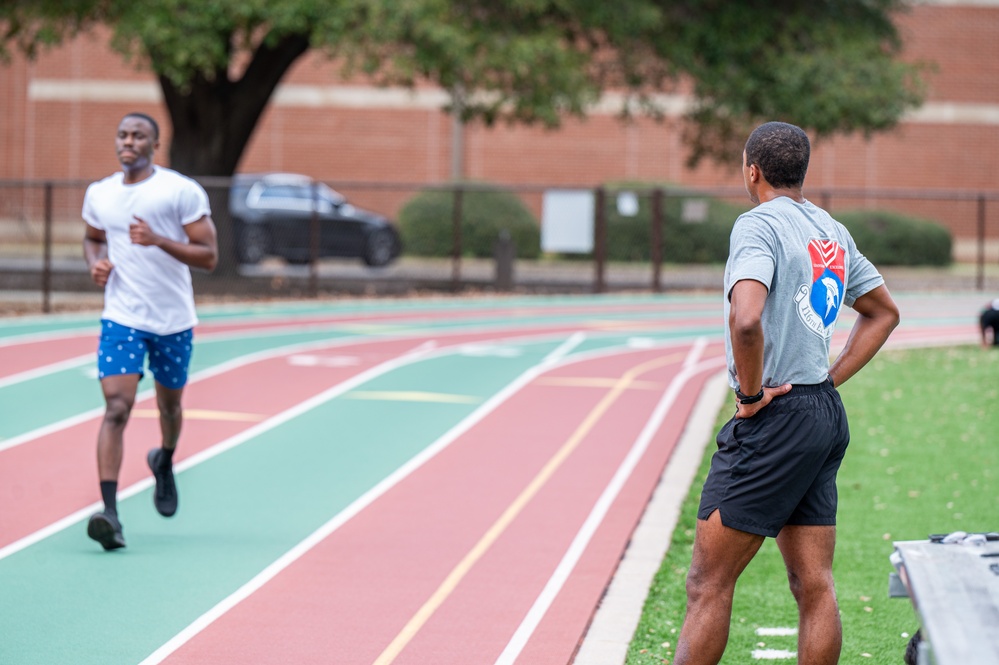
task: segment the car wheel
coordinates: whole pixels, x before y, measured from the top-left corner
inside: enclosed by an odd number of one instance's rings
[[[394,235],[389,231],[382,228],[371,233],[368,238],[364,254],[362,258],[366,265],[374,267],[384,266],[392,260],[395,243]]]
[[[247,264],[257,264],[270,253],[270,238],[267,229],[258,224],[243,224],[238,237],[238,250],[240,261]]]

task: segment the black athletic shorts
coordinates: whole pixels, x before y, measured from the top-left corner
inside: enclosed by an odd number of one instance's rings
[[[983,332],[988,328],[991,328],[993,332],[993,337],[992,342],[994,346],[999,346],[999,310],[991,309],[987,309],[981,314],[980,321],[981,328]]]
[[[784,525],[835,525],[837,506],[836,476],[849,442],[849,432],[846,414],[838,393],[828,380],[819,385],[794,385],[788,394],[776,397],[752,418],[731,420],[722,427],[717,437],[718,450],[712,458],[710,470],[702,491],[698,519],[706,520],[716,508],[720,510],[722,523],[729,527],[764,536],[775,537]]]

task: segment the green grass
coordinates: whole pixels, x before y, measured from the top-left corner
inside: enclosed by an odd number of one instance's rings
[[[842,665],[900,664],[908,636],[919,626],[909,599],[888,599],[887,586],[893,541],[925,539],[929,533],[999,530],[999,445],[995,445],[999,422],[999,350],[966,347],[884,352],[840,389],[851,423],[851,444],[838,478],[839,495],[838,536],[834,570],[844,630]],[[700,491],[714,446],[711,442],[684,506],[669,550],[654,581],[628,654],[627,665],[671,663],[685,609],[685,578],[690,559]],[[796,651],[796,637],[759,637],[756,627],[796,627],[797,611],[788,589],[782,561],[773,539],[768,539],[737,585],[730,638],[722,663],[732,665],[753,662],[751,651],[760,648]],[[718,427],[731,412],[727,404],[719,415]]]

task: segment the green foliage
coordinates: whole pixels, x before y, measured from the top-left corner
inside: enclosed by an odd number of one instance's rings
[[[196,79],[228,81],[230,66],[291,35],[307,37],[318,47],[336,43],[343,38],[349,25],[360,20],[363,3],[359,0],[340,0],[334,3],[317,0],[213,0],[197,2],[189,0],[31,0],[6,4],[0,8],[0,21],[8,21],[8,29],[0,35],[0,48],[12,43],[33,56],[38,46],[51,45],[100,24],[112,27],[112,46],[126,57],[164,77],[183,90]]]
[[[204,159],[171,153],[171,162],[196,165],[201,175],[229,175],[251,134],[266,99],[291,65],[311,48],[340,61],[348,74],[360,72],[383,84],[437,83],[450,94],[450,110],[469,120],[522,122],[557,127],[569,115],[583,116],[603,90],[612,87],[626,91],[621,113],[664,114],[662,93],[685,93],[693,82],[687,129],[694,162],[705,156],[736,160],[749,129],[760,121],[778,119],[793,122],[822,136],[840,132],[872,132],[890,127],[921,100],[920,76],[924,67],[898,61],[900,43],[891,18],[905,7],[904,0],[791,0],[779,3],[703,2],[640,0],[523,0],[458,2],[453,0],[39,0],[0,2],[0,55],[12,46],[29,54],[101,23],[110,27],[114,48],[158,75],[174,125],[174,136],[182,152],[212,152]]]
[[[724,263],[727,259],[730,234],[736,218],[747,210],[747,206],[736,205],[708,196],[666,185],[661,187],[663,194],[662,258],[665,263]],[[833,215],[850,231],[862,253],[876,265],[945,266],[950,264],[952,240],[949,230],[937,223],[889,211],[843,211]],[[607,259],[613,261],[630,261],[645,262],[651,260],[651,229],[654,185],[646,183],[619,183],[607,186]],[[616,203],[617,197],[621,192],[634,192],[640,205],[634,216],[624,216],[619,213]]]
[[[730,232],[735,220],[747,208],[730,204],[715,198],[671,187],[663,187],[662,252],[663,261],[671,263],[724,263],[727,257]],[[614,261],[651,261],[653,202],[653,187],[645,184],[632,187],[625,185],[612,185],[607,188],[607,259]],[[634,216],[621,216],[615,202],[621,192],[636,192],[639,204],[638,210]]]
[[[876,265],[922,265],[945,266],[951,263],[952,238],[950,232],[944,227],[932,221],[908,217],[898,213],[887,211],[869,211],[865,210],[838,213],[834,216],[848,228],[862,253]]]
[[[902,46],[891,18],[906,8],[894,0],[875,0],[871,2],[797,2],[789,12],[786,3],[774,4],[765,20],[759,13],[762,6],[756,3],[699,3],[685,22],[671,21],[665,25],[656,44],[693,80],[695,104],[687,116],[693,121],[686,136],[693,150],[689,162],[695,163],[704,157],[737,160],[749,131],[762,121],[781,120],[798,124],[820,137],[841,133],[860,132],[866,135],[893,126],[905,110],[919,104],[925,92],[920,78],[930,66],[924,63],[904,64],[895,59]],[[665,11],[680,14],[679,2]]]
[[[850,417],[851,443],[838,478],[839,510],[834,571],[844,631],[841,664],[900,663],[907,640],[918,624],[910,601],[886,596],[892,540],[921,540],[931,533],[992,531],[999,505],[999,449],[992,443],[999,424],[997,374],[999,370],[999,353],[970,347],[883,352],[839,390]],[[658,665],[672,660],[686,605],[684,585],[691,558],[697,504],[712,452],[710,446],[685,502],[667,554],[653,583],[628,653],[627,665]],[[769,538],[741,577],[736,590],[729,645],[721,665],[745,663],[762,640],[767,648],[795,650],[794,638],[764,637],[755,634],[756,627],[796,626],[797,616],[779,552]],[[716,430],[732,412],[727,403],[717,419]]]
[[[540,252],[540,234],[538,222],[520,199],[513,194],[494,187],[478,184],[462,191],[461,215],[462,255],[474,257],[493,257],[494,245],[501,231],[509,233],[516,249],[516,257],[528,259],[537,258]],[[398,221],[406,253],[411,255],[444,257],[452,255],[454,242],[453,221],[455,194],[451,189],[424,190],[406,203],[400,212]]]

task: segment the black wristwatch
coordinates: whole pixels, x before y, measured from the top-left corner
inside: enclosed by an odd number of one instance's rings
[[[762,400],[764,396],[764,390],[762,386],[758,394],[751,396],[744,395],[739,389],[735,391],[740,404],[748,405],[753,404]]]

